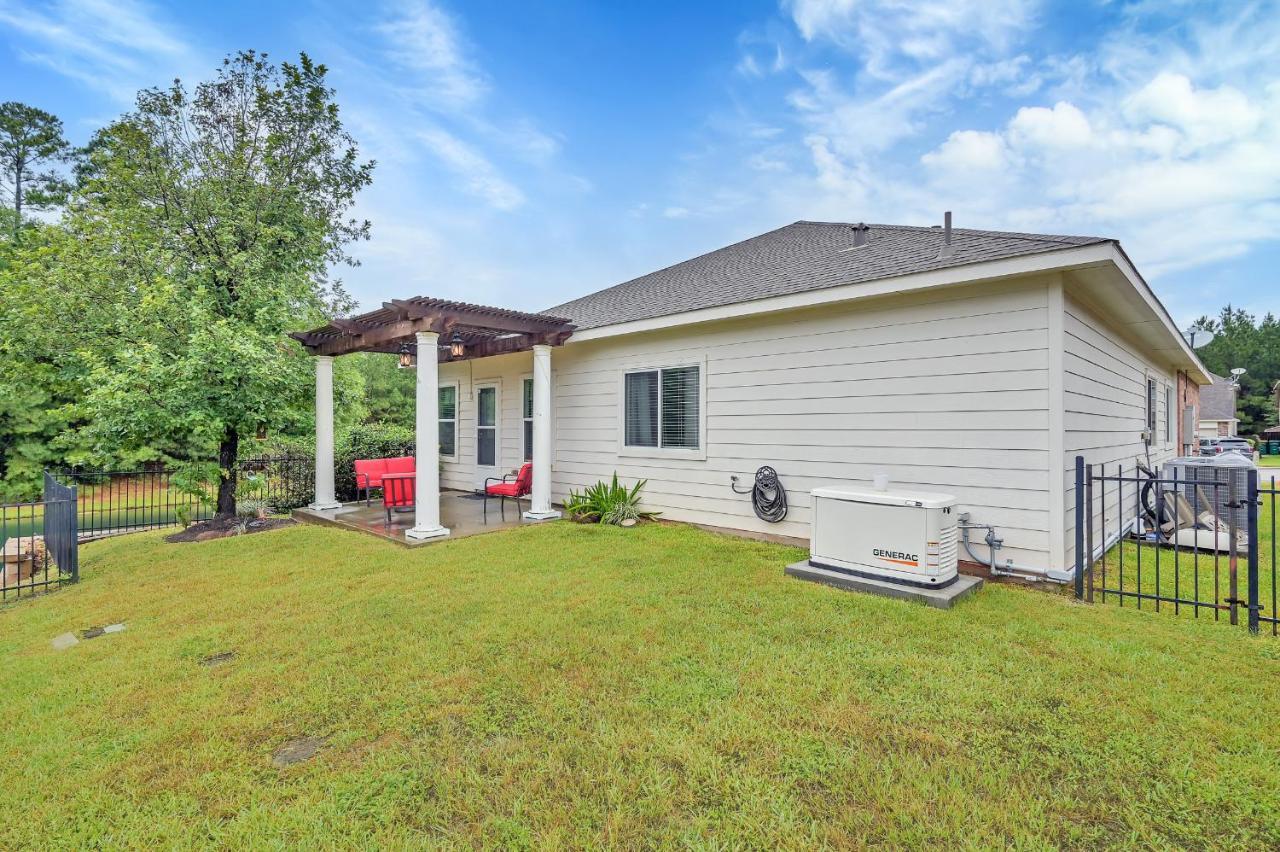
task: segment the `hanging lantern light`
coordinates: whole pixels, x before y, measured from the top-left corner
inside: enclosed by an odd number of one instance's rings
[[[450,353],[453,358],[461,358],[465,353],[465,344],[463,339],[457,331],[454,331],[450,340]]]
[[[415,362],[414,354],[407,340],[400,345],[398,356],[398,366],[403,369],[413,367]]]

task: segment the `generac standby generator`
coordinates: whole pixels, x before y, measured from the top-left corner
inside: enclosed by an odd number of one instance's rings
[[[956,499],[950,495],[899,491],[868,491],[841,489],[818,489],[811,492],[812,508],[810,565],[849,574],[928,588],[945,587],[958,577],[958,536]]]

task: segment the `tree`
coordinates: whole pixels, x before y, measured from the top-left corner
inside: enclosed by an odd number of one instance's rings
[[[353,263],[346,246],[368,236],[369,223],[348,218],[357,193],[370,182],[373,162],[361,162],[354,139],[343,129],[333,91],[325,84],[326,69],[303,54],[297,64],[271,65],[264,54],[243,52],[227,58],[214,79],[187,91],[182,84],[140,92],[135,109],[96,135],[59,235],[41,257],[29,259],[19,306],[44,351],[56,362],[82,364],[88,376],[83,406],[90,418],[83,430],[94,454],[197,460],[217,448],[217,513],[233,514],[240,439],[262,425],[281,433],[310,426],[313,377],[310,359],[284,335],[352,307],[340,284],[327,276],[330,264]]]
[[[0,185],[0,189],[7,198],[7,206],[15,213],[11,224],[13,236],[17,239],[24,209],[39,210],[58,205],[65,198],[67,184],[55,169],[39,171],[40,167],[72,159],[72,148],[63,136],[63,124],[56,116],[34,107],[14,101],[0,103]]]
[[[1208,369],[1220,376],[1229,376],[1232,369],[1243,368],[1247,371],[1241,376],[1237,410],[1240,431],[1245,434],[1258,434],[1276,423],[1276,409],[1272,389],[1280,377],[1280,320],[1271,314],[1265,315],[1260,321],[1246,311],[1227,305],[1217,318],[1202,317],[1193,324],[1193,328],[1208,330],[1215,335],[1208,344],[1198,348],[1198,353]]]
[[[346,357],[364,377],[367,418],[369,422],[388,424],[413,429],[415,424],[415,371],[399,369],[398,360],[394,355],[375,353],[363,353]]]

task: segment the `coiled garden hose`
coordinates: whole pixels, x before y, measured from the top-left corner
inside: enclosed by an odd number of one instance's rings
[[[777,473],[771,466],[762,466],[755,472],[753,488],[742,492],[736,487],[737,477],[731,477],[731,489],[738,494],[751,494],[753,509],[759,518],[770,523],[778,523],[786,517],[788,509],[786,494],[778,479]]]

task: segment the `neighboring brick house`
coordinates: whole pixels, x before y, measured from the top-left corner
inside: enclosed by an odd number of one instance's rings
[[[1212,374],[1213,384],[1203,386],[1199,389],[1200,411],[1198,433],[1201,438],[1226,437],[1233,437],[1237,435],[1238,424],[1237,407],[1238,385],[1230,379]]]
[[[1200,387],[1183,371],[1179,371],[1176,376],[1177,394],[1177,410],[1180,414],[1177,428],[1179,449],[1184,456],[1198,453],[1200,403]]]

